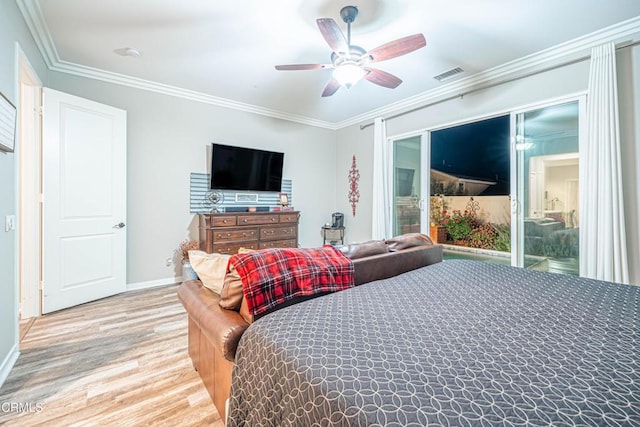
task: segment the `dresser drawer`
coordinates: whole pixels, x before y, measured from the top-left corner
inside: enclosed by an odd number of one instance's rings
[[[247,241],[258,240],[258,228],[243,228],[241,229],[227,229],[229,230],[222,229],[212,230],[214,244],[222,242]]]
[[[280,222],[283,223],[297,223],[298,219],[298,214],[290,213],[292,214],[280,214]]]
[[[290,226],[288,227],[262,227],[260,230],[260,240],[267,240],[287,238],[296,238],[296,226]]]
[[[237,224],[241,226],[246,225],[257,225],[275,223],[279,223],[279,215],[275,214],[268,214],[266,215],[242,215],[237,217]]]
[[[237,225],[237,218],[234,214],[233,216],[229,216],[213,217],[212,220],[212,226],[215,227],[220,227],[233,226]]]
[[[297,247],[297,242],[294,238],[293,240],[287,240],[265,241],[259,243],[259,249],[282,248],[293,248]]]
[[[216,212],[200,214],[199,219],[199,234],[201,250],[211,253],[234,254],[242,247],[255,250],[265,248],[292,247],[298,247],[298,223],[300,215],[298,211],[278,211],[274,212],[244,212],[220,213]]]
[[[255,242],[248,242],[240,244],[233,244],[229,245],[225,244],[215,244],[212,249],[212,253],[216,253],[232,255],[237,254],[239,249],[242,248],[255,250],[259,249],[259,245],[257,241]]]

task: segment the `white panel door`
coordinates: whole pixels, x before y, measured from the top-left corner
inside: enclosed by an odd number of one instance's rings
[[[43,91],[43,272],[43,314],[126,291],[126,160],[126,111],[46,88]]]

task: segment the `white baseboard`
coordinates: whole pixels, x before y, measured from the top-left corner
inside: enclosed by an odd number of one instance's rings
[[[0,386],[1,388],[8,376],[16,362],[20,354],[18,346],[16,342],[10,351],[5,358],[0,366]]]
[[[182,276],[172,277],[168,278],[142,282],[132,283],[127,284],[127,291],[139,290],[144,289],[173,284],[182,282]]]

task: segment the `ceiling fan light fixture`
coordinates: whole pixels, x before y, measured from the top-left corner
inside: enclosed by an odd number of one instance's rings
[[[331,49],[331,64],[303,64],[275,65],[276,70],[309,70],[330,68],[334,69],[332,76],[322,92],[322,97],[332,96],[341,86],[349,89],[363,78],[372,83],[387,88],[394,89],[403,82],[400,78],[384,71],[374,68],[369,68],[369,64],[384,61],[408,54],[425,46],[426,42],[424,35],[420,33],[407,36],[388,42],[368,51],[361,47],[351,43],[351,26],[358,13],[358,8],[354,6],[346,6],[340,10],[341,19],[347,24],[347,33],[346,37],[334,19],[330,18],[317,18],[316,22],[321,34]]]
[[[336,66],[333,72],[333,76],[340,84],[342,86],[348,89],[354,85],[362,79],[366,75],[366,71],[361,67],[351,62],[347,62]]]

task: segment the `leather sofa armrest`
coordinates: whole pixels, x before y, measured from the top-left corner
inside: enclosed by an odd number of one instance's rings
[[[219,306],[219,296],[203,286],[199,280],[189,280],[180,285],[177,292],[179,298],[192,320],[197,324],[204,335],[217,350],[228,360],[233,362],[238,343],[242,335],[249,325],[237,311],[225,309]]]
[[[353,260],[354,268],[355,284],[359,285],[373,281],[389,278],[406,272],[442,261],[443,257],[443,247],[439,245],[413,247],[395,252],[391,252]]]

